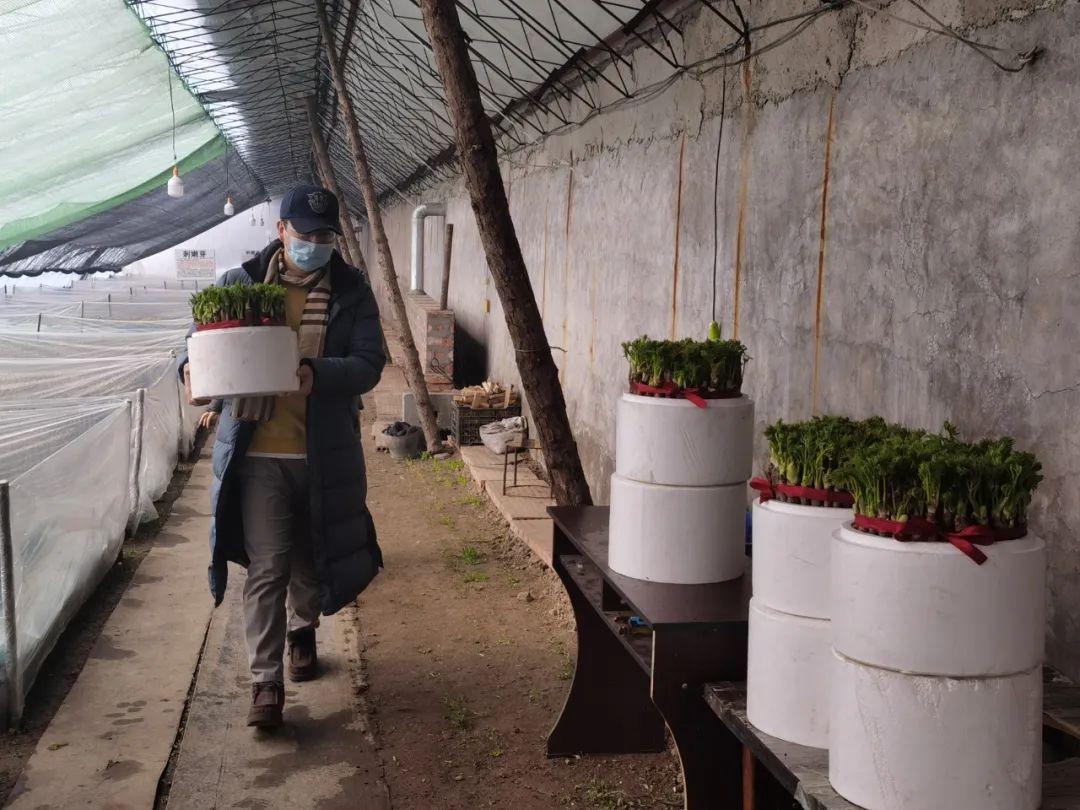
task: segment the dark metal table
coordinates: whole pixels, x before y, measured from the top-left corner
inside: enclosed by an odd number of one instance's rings
[[[685,777],[685,808],[740,808],[742,746],[710,709],[702,696],[705,682],[746,678],[747,610],[750,594],[749,566],[741,580],[707,585],[673,585],[643,581],[619,575],[608,568],[608,507],[553,507],[549,511],[554,521],[554,567],[569,595],[577,623],[578,647],[576,671],[564,709],[548,739],[548,756],[658,752],[666,749],[666,728],[671,730]],[[626,618],[631,615],[641,617],[650,629],[643,635],[629,633]]]

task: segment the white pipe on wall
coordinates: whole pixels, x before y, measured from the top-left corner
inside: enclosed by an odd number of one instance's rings
[[[410,289],[414,292],[423,292],[424,288],[424,220],[430,216],[446,216],[446,204],[438,203],[429,203],[420,205],[414,209],[412,216],[412,245],[411,268],[411,280]]]

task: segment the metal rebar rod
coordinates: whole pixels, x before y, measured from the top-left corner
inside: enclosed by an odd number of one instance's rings
[[[2,603],[4,640],[5,645],[3,670],[5,678],[3,697],[5,704],[3,711],[6,728],[14,727],[22,717],[22,698],[18,665],[15,607],[14,572],[14,561],[10,493],[10,484],[6,481],[0,481],[0,599]]]

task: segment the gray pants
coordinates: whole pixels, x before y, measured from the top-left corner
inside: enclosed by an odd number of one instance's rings
[[[253,682],[284,681],[283,658],[287,632],[318,626],[320,612],[319,583],[314,570],[308,519],[308,473],[306,460],[259,457],[250,457],[243,460],[240,471],[241,502],[246,552],[250,560],[244,590],[245,634]]]

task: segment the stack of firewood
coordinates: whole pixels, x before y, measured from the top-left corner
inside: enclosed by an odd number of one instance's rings
[[[518,401],[518,393],[512,384],[505,389],[501,384],[489,380],[480,385],[466,387],[456,394],[454,398],[455,402],[475,410],[486,409],[500,409],[507,408]]]

